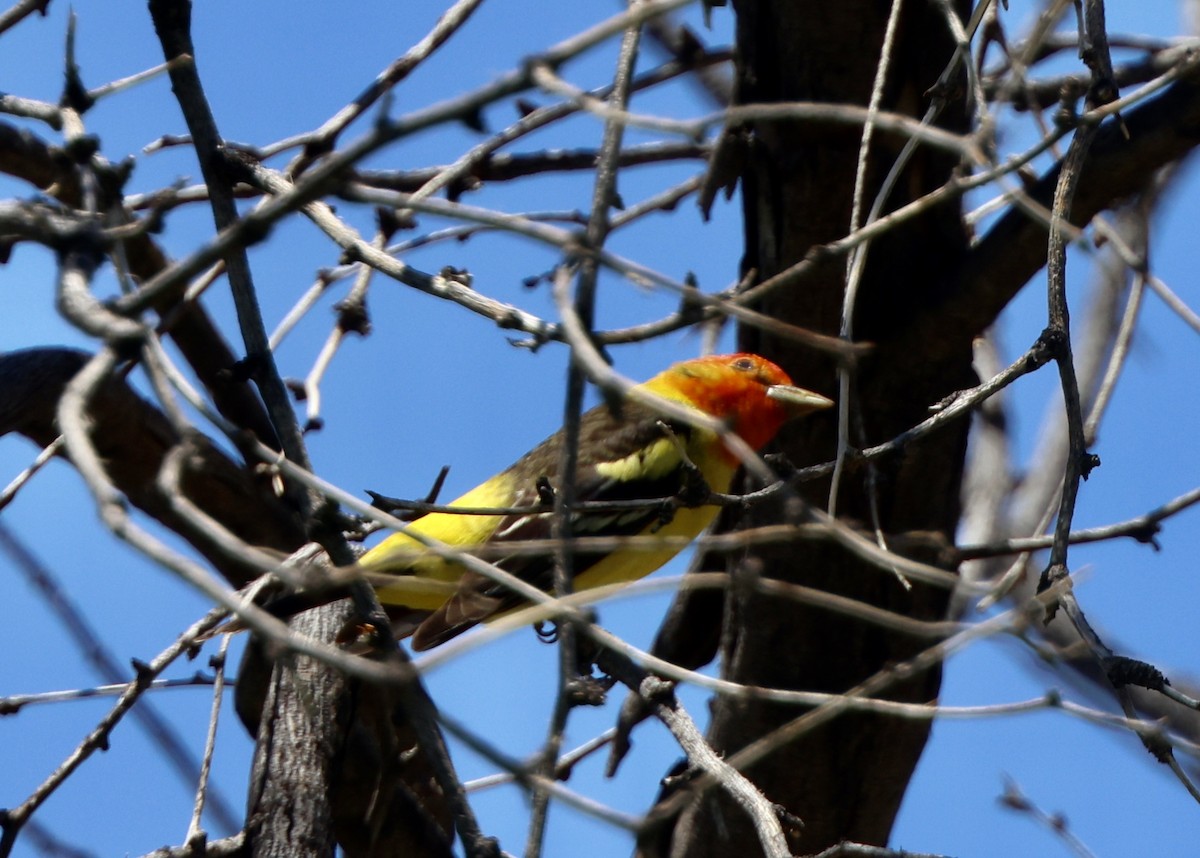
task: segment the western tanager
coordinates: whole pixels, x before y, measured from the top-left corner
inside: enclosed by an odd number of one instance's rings
[[[392,614],[405,616],[410,624],[395,629],[400,636],[412,630],[412,648],[424,650],[451,639],[479,622],[520,605],[523,600],[493,580],[426,551],[414,533],[459,549],[551,537],[554,513],[546,507],[547,487],[559,491],[563,433],[561,429],[505,470],[448,504],[465,508],[530,507],[529,511],[504,515],[482,515],[439,512],[424,515],[362,556],[359,564]],[[650,501],[681,495],[694,481],[696,471],[712,491],[727,492],[740,461],[717,432],[667,417],[630,398],[614,408],[604,403],[581,416],[575,490],[578,502]],[[794,386],[780,367],[757,355],[735,354],[699,358],[676,364],[637,387],[722,422],[756,451],[768,443],[787,420],[832,405],[826,397]],[[620,511],[578,510],[571,514],[570,529],[572,536],[625,536],[641,534],[693,538],[712,522],[719,508],[713,505],[680,508],[666,521],[661,508],[649,503]],[[663,547],[573,553],[573,584],[576,590],[639,579],[660,567],[680,550],[678,539]],[[541,555],[518,554],[495,561],[497,566],[549,592],[553,587],[555,555],[549,550]]]

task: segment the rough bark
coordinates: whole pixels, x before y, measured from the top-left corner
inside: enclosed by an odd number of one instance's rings
[[[873,244],[854,316],[855,338],[875,345],[854,376],[856,446],[882,442],[928,416],[927,406],[974,382],[970,346],[1046,261],[1046,227],[1016,207],[968,251],[956,203],[945,203]],[[655,646],[659,655],[689,666],[703,665],[720,648],[724,677],[750,685],[841,692],[921,650],[925,643],[817,608],[772,600],[735,585],[730,600],[708,593],[685,594],[673,608]],[[924,724],[884,716],[841,715],[781,747],[748,772],[772,800],[805,822],[791,845],[798,854],[812,853],[844,840],[884,845],[929,731]],[[848,228],[859,130],[774,122],[749,128],[741,183],[747,244],[743,270],[756,270],[760,282],[808,257],[812,248],[843,236]],[[808,100],[866,105],[889,6],[864,2],[829,4],[744,0],[735,3],[738,15],[738,99],[740,103]],[[864,472],[846,477],[838,512],[849,524],[873,524],[869,492],[874,491],[881,531],[899,544],[905,534],[920,534],[929,552],[911,556],[937,563],[937,537],[949,544],[957,522],[967,426],[963,423],[907,447],[903,456],[880,464],[872,489]],[[1077,226],[1136,191],[1159,169],[1187,155],[1200,141],[1200,85],[1194,72],[1124,115],[1125,130],[1111,121],[1094,140],[1070,215]],[[758,550],[732,567],[733,574],[763,574],[836,593],[923,619],[939,619],[946,608],[945,593],[918,586],[906,593],[889,573],[861,564],[830,544],[802,543],[782,551]],[[883,109],[919,116],[953,48],[934,4],[907,4]],[[642,855],[758,854],[746,815],[714,792],[642,840]],[[789,322],[826,333],[838,332],[845,279],[845,258],[820,258],[802,283],[770,295],[758,309]],[[716,700],[709,740],[727,755],[803,714],[794,707]],[[738,344],[777,360],[803,385],[834,394],[832,361],[772,336],[744,328]],[[832,459],[835,448],[835,417],[823,415],[783,434],[780,447],[796,465]],[[945,183],[955,165],[945,155],[918,152],[884,211],[894,209]],[[934,669],[893,683],[890,695],[898,700],[933,701],[939,692],[940,672]],[[880,135],[871,160],[866,197],[869,203],[899,144]],[[1030,197],[1048,207],[1058,175],[1055,168],[1028,190]],[[961,105],[951,104],[938,124],[958,132],[966,127]],[[830,486],[825,482],[806,487],[805,500],[823,507]],[[758,509],[749,524],[780,519],[780,510]]]
[[[334,855],[335,845],[354,858],[400,855],[450,858],[454,826],[425,755],[413,752],[417,744],[396,689],[370,687],[308,657],[292,655],[274,661],[258,731],[247,813],[247,840],[251,854],[260,858]],[[322,640],[333,639],[352,613],[347,601],[307,612],[292,621],[297,630]],[[261,668],[273,663],[264,658],[246,659]],[[315,705],[332,708],[314,712]]]
[[[973,382],[969,338],[947,352],[928,344],[896,351],[888,345],[924,308],[941,300],[940,291],[963,257],[967,239],[955,204],[936,208],[873,245],[854,317],[856,339],[874,342],[877,348],[860,366],[853,384],[863,432],[854,443],[881,443],[927,416],[926,406]],[[791,845],[798,854],[812,853],[845,839],[883,845],[928,734],[928,724],[875,715],[840,715],[779,749],[747,772],[769,798],[804,820]],[[754,269],[760,282],[805,258],[811,248],[845,235],[849,226],[860,129],[794,123],[766,123],[750,127],[742,183],[746,238],[745,270]],[[738,102],[800,101],[866,104],[879,58],[888,4],[857,2],[835,3],[735,2],[738,15]],[[724,677],[751,685],[842,692],[928,645],[924,642],[812,607],[772,599],[734,586],[721,653]],[[959,511],[958,492],[967,430],[963,424],[909,449],[903,458],[881,464],[874,489],[882,531],[893,538],[916,531],[951,539]],[[803,543],[778,550],[757,550],[734,568],[734,576],[760,568],[767,574],[929,620],[944,614],[947,593],[917,585],[908,593],[891,574],[866,565],[829,543]],[[937,79],[953,49],[948,34],[932,4],[907,4],[883,108],[919,116],[927,105],[923,94]],[[665,853],[680,856],[757,854],[747,817],[714,791],[681,814]],[[803,284],[771,294],[757,309],[788,322],[825,333],[838,333],[845,282],[845,259],[824,260]],[[729,754],[802,714],[795,707],[720,699],[715,704],[709,738],[719,752]],[[826,357],[746,328],[738,345],[778,360],[800,383],[834,396],[835,368]],[[783,434],[781,448],[796,465],[833,459],[837,418],[821,416]],[[893,209],[943,184],[956,164],[948,155],[919,151],[887,206]],[[839,516],[860,526],[873,520],[864,473],[846,479]],[[895,682],[888,696],[925,703],[937,697],[941,671],[932,670]],[[872,151],[866,197],[868,205],[902,142],[884,136]],[[939,124],[959,132],[966,126],[961,104],[950,105]],[[824,505],[829,484],[811,484],[804,494],[810,503]],[[755,510],[751,524],[779,517],[779,509]]]

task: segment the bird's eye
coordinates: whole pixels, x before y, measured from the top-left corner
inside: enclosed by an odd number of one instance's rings
[[[734,368],[741,371],[751,371],[754,367],[754,362],[748,358],[740,358],[733,363]]]

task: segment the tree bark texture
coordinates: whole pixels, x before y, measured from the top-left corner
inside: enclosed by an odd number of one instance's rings
[[[257,670],[272,667],[258,732],[246,824],[248,845],[254,858],[284,858],[332,856],[338,844],[345,855],[360,858],[405,855],[450,858],[454,826],[425,754],[420,753],[397,689],[369,686],[307,656],[291,654],[278,659],[246,658],[243,663]],[[299,631],[323,640],[332,640],[353,613],[348,602],[343,601],[300,614],[291,624]]]
[[[862,447],[888,440],[928,416],[927,406],[974,383],[970,345],[1046,262],[1046,225],[1014,205],[969,248],[956,202],[946,202],[873,242],[854,314],[854,339],[874,345],[853,376],[853,443]],[[839,331],[846,259],[812,252],[847,233],[860,131],[853,127],[774,122],[742,128],[741,174],[746,237],[744,267],[758,283],[807,258],[813,264],[804,278],[762,300],[759,311],[826,334]],[[841,692],[922,650],[925,642],[815,608],[757,595],[735,579],[731,599],[700,591],[679,597],[654,645],[658,655],[688,666],[700,666],[720,651],[725,677],[749,685]],[[928,734],[927,725],[885,716],[843,714],[781,747],[748,771],[770,798],[805,822],[791,844],[798,855],[812,853],[844,840],[884,844]],[[890,4],[743,0],[738,3],[738,103],[804,100],[867,105]],[[879,527],[893,546],[928,545],[910,556],[936,564],[939,542],[950,544],[957,521],[967,426],[964,421],[905,448],[903,455],[878,463],[871,487],[867,470],[846,475],[837,514],[848,523]],[[1088,153],[1068,217],[1077,226],[1138,191],[1157,171],[1188,155],[1200,141],[1200,76],[1193,70],[1147,101],[1102,125]],[[858,562],[830,543],[810,543],[754,552],[731,567],[735,575],[766,574],[925,619],[942,618],[947,594],[917,585],[907,593],[889,573]],[[944,23],[932,4],[906,3],[881,109],[919,116],[953,49]],[[745,815],[713,791],[641,841],[641,855],[755,855],[756,841]],[[797,707],[715,700],[710,741],[727,756],[803,713]],[[836,396],[833,361],[778,337],[745,327],[739,334],[740,347],[772,357],[805,386]],[[833,459],[836,437],[835,416],[821,414],[782,433],[779,446],[796,466]],[[893,210],[946,182],[956,165],[947,155],[918,150],[883,211]],[[867,175],[865,202],[868,207],[902,141],[878,132]],[[937,697],[941,671],[932,669],[891,685],[894,699],[927,702]],[[1060,173],[1056,166],[1026,190],[1030,199],[1048,209]],[[967,129],[961,101],[952,101],[938,123],[953,132]],[[823,506],[829,485],[818,481],[804,489],[808,502]],[[780,520],[781,511],[759,508],[749,517],[751,525]],[[703,569],[724,568],[719,558],[700,558]]]
[[[829,542],[812,542],[756,550],[730,566],[736,580],[725,608],[726,631],[720,652],[724,678],[751,685],[842,693],[888,666],[912,656],[930,644],[874,625],[737,587],[737,575],[761,573],[925,619],[943,618],[948,593],[916,583],[908,592],[892,574],[866,564]],[[970,338],[959,337],[951,350],[942,343],[895,349],[890,345],[927,307],[940,301],[950,273],[960,265],[968,244],[958,204],[950,201],[873,243],[854,314],[854,339],[875,344],[853,377],[853,396],[862,426],[851,438],[857,447],[885,441],[928,416],[927,406],[974,383]],[[769,798],[803,820],[790,845],[797,854],[812,853],[843,840],[885,844],[908,781],[928,737],[929,723],[873,714],[842,714],[780,747],[747,771]],[[861,127],[761,121],[743,129],[744,167],[741,175],[746,241],[744,266],[760,282],[804,259],[811,249],[848,233]],[[744,104],[797,101],[867,105],[877,67],[890,3],[737,1],[737,101]],[[838,516],[858,526],[872,526],[872,493],[880,528],[889,538],[932,534],[949,544],[957,521],[967,426],[964,422],[907,449],[905,455],[879,464],[871,486],[863,470],[844,477]],[[954,48],[943,19],[932,3],[906,3],[881,108],[918,117]],[[667,854],[677,856],[755,855],[755,839],[747,816],[714,789],[679,816]],[[824,333],[838,334],[846,279],[845,256],[820,260],[810,277],[766,297],[756,309],[787,322]],[[708,738],[726,756],[804,713],[794,706],[718,699]],[[786,368],[799,384],[836,397],[836,367],[828,357],[749,327],[739,332],[739,348],[767,355]],[[784,431],[780,447],[795,465],[831,460],[836,448],[837,415],[822,415]],[[954,156],[919,148],[887,203],[891,211],[942,185],[957,165]],[[872,200],[904,140],[878,133],[867,171],[865,208]],[[928,702],[937,698],[941,670],[933,669],[896,681],[887,695],[903,701]],[[954,132],[966,130],[962,101],[950,105],[938,123]],[[804,499],[822,507],[830,494],[828,480],[807,485]],[[780,509],[757,509],[749,516],[751,525],[780,520]],[[712,615],[694,618],[697,625],[714,625]],[[937,562],[935,549],[916,558]]]

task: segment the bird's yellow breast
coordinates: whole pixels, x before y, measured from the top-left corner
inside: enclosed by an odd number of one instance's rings
[[[609,584],[632,582],[654,572],[680,552],[681,547],[675,539],[681,537],[689,541],[697,536],[712,522],[719,509],[715,505],[678,509],[670,522],[645,536],[664,538],[663,548],[641,547],[631,546],[627,549],[610,553],[577,576],[574,581],[575,590],[584,590]]]

